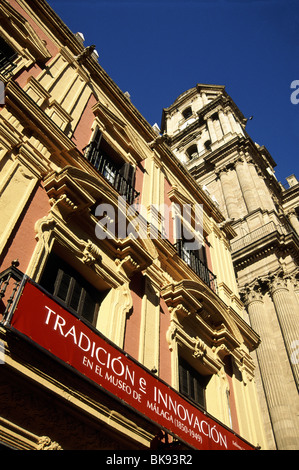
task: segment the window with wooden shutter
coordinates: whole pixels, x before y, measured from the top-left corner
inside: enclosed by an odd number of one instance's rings
[[[99,291],[87,282],[79,273],[57,256],[55,254],[51,254],[49,258],[40,283],[50,294],[71,311],[77,315],[86,319],[92,324],[96,323],[98,308],[106,292]]]
[[[206,387],[209,380],[210,376],[201,375],[200,373],[190,366],[190,364],[184,359],[180,357],[179,360],[179,389],[181,393],[205,409],[206,407]]]

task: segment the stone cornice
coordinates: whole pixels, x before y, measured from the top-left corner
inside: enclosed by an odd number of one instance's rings
[[[135,128],[136,126],[139,132],[143,135],[145,139],[150,141],[154,139],[155,133],[152,127],[115,83],[100,65],[94,57],[87,57],[82,66],[90,73],[92,79],[96,82],[100,82],[100,86],[105,89],[108,95],[113,96],[114,101],[116,99],[119,107],[133,119]],[[72,32],[63,22],[52,8],[48,4],[45,0],[21,0],[26,5],[47,24],[49,28],[55,30],[55,35],[60,36],[60,40],[62,44],[67,45],[73,55],[75,60],[85,49]]]
[[[67,152],[73,151],[76,147],[72,140],[67,137],[66,135],[51,119],[29,96],[15,81],[10,80],[6,84],[6,105],[10,106],[13,108],[17,109],[18,114],[22,114],[26,122],[31,123],[36,133],[40,132],[43,140],[47,135],[52,147],[54,142],[59,142],[60,146],[59,151],[63,150]]]
[[[165,285],[162,290],[162,294],[170,310],[176,314],[181,320],[189,317],[189,321],[196,318],[198,322],[202,322],[206,325],[207,331],[214,331],[213,337],[219,347],[222,334],[224,334],[223,338],[229,339],[232,348],[236,348],[244,341],[247,348],[251,351],[257,348],[260,341],[259,337],[255,331],[232,309],[226,306],[222,300],[215,294],[209,290],[204,288],[199,282],[185,279],[181,282]],[[225,324],[225,330],[223,329]]]

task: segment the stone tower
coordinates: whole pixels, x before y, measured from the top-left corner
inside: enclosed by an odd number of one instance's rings
[[[299,409],[298,390],[299,368],[299,287],[298,277],[299,215],[299,183],[294,175],[288,178],[289,187],[285,189],[277,180],[274,172],[275,162],[265,147],[254,142],[246,132],[247,120],[227,93],[224,86],[198,84],[193,88],[180,95],[171,106],[163,110],[161,132],[173,152],[221,210],[238,235],[231,241],[231,250],[240,293],[248,314],[248,321],[261,338],[261,344],[257,351],[256,357],[258,386],[269,445],[273,449],[299,449]]]

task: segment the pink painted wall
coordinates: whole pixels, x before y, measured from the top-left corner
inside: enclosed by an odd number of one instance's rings
[[[59,51],[58,47],[44,31],[44,30],[40,28],[37,24],[17,2],[16,0],[9,0],[10,5],[27,20],[37,34],[40,39],[44,41],[46,46],[48,50],[52,56],[56,56]]]
[[[130,355],[138,361],[139,343],[139,338],[141,322],[141,318],[142,300],[144,294],[145,284],[144,276],[140,273],[136,273],[133,277],[130,284],[131,292],[133,303],[133,307],[132,312],[126,322],[125,336],[124,345],[124,350]]]
[[[96,104],[97,101],[93,94],[91,95],[83,112],[74,132],[72,139],[77,146],[78,149],[81,153],[86,146],[87,146],[90,141],[92,133],[92,125],[95,119],[95,116],[91,108]]]
[[[0,270],[2,271],[9,267],[12,261],[18,259],[20,264],[18,268],[25,273],[31,258],[36,245],[36,240],[35,223],[47,214],[50,209],[49,200],[47,195],[43,187],[39,185],[23,212],[12,233],[8,241],[1,260]]]

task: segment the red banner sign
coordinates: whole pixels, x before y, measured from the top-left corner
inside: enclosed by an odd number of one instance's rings
[[[197,449],[214,450],[248,450],[255,448],[188,402],[181,395],[154,376],[119,349],[111,344],[80,320],[62,307],[31,282],[27,281],[11,321],[11,326],[16,330],[91,380],[102,388],[118,398],[140,413],[193,447]]]

